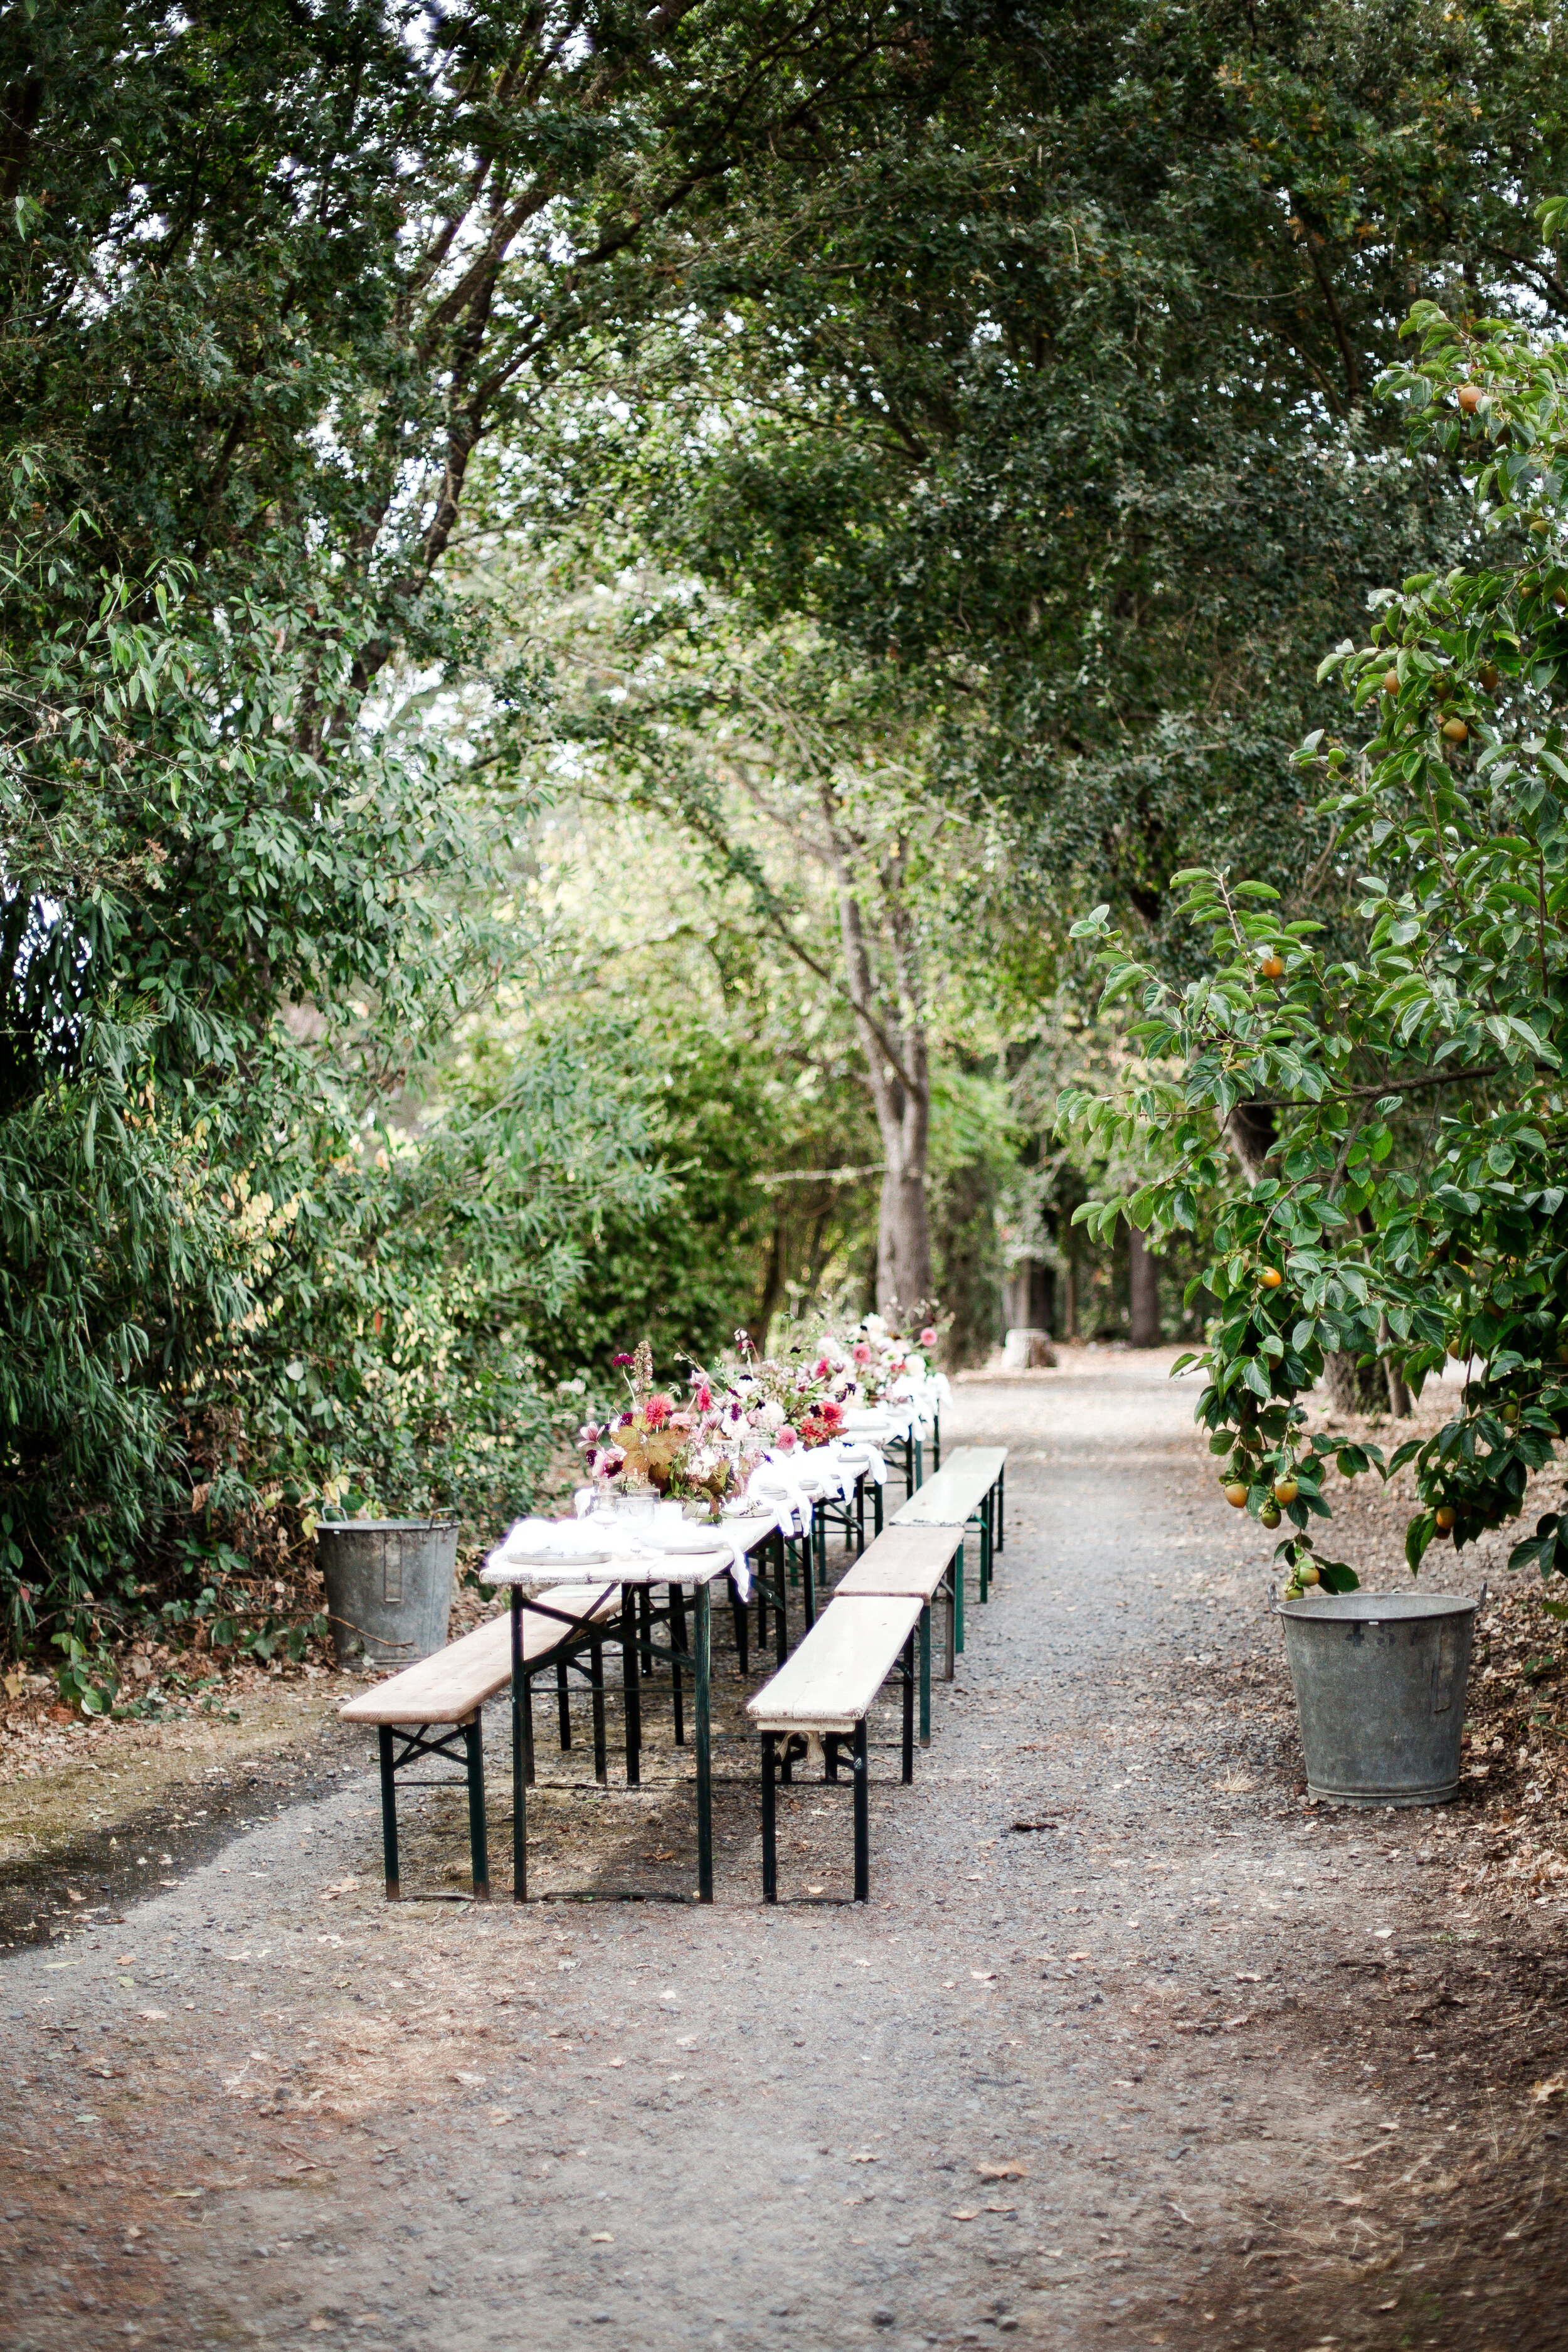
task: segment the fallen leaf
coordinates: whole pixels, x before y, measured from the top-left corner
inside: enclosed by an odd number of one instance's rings
[[[321,1890],[321,1900],[331,1900],[355,1890],[361,1882],[357,1876],[352,1876]]]
[[[1014,2159],[994,2161],[982,2161],[974,2168],[979,2178],[986,2179],[1023,2179],[1027,2177],[1028,2168],[1026,2163]]]
[[[869,2152],[857,2152],[849,2156],[848,2160],[854,2163],[870,2164],[879,2160],[879,2155]]]
[[[1562,2074],[1557,2074],[1536,2083],[1532,2087],[1531,2095],[1534,2103],[1542,2104],[1562,2094],[1568,2085],[1568,2078]]]
[[[1237,1972],[1234,1980],[1239,1983],[1258,1983],[1261,1981],[1260,1974],[1255,1972]]]
[[[978,2217],[977,2209],[960,2209],[952,2211],[950,2217],[954,2221],[963,2222],[970,2221]]]
[[[1373,2307],[1380,2312],[1389,2312],[1397,2308],[1397,2297],[1387,2300]]]
[[[139,2011],[139,2015],[142,2020],[150,2021],[159,2021],[167,2020],[168,2012],[159,2008],[146,2008]]]
[[[500,2126],[512,2120],[512,2111],[503,2107],[495,2107],[487,2111],[487,2118],[492,2125]]]
[[[807,1891],[809,1895],[819,1895],[823,1894],[824,1888],[821,1885],[808,1885]]]
[[[86,1902],[86,1897],[68,1885],[65,1890],[68,1901],[79,1906]]]
[[[128,1967],[136,1964],[139,1956],[132,1954],[120,1956],[115,1965],[121,1967]]]
[[[1068,1961],[1072,1962],[1076,1961],[1079,1962],[1090,1960],[1091,1956],[1087,1952],[1081,1951],[1068,1953],[1066,1957]]]
[[[313,2331],[324,2331],[328,2329],[331,2324],[326,2317],[320,2315],[315,2315],[308,2323],[309,2328]]]
[[[606,2231],[590,2233],[589,2242],[606,2243],[615,2243],[613,2234]]]
[[[1223,2027],[1226,2030],[1237,2028],[1244,2025],[1250,2021],[1250,2013],[1241,2013],[1223,2020]]]
[[[482,2074],[458,2070],[453,2072],[451,2078],[463,2086],[475,2088],[482,2087],[487,2078]]]
[[[617,2056],[609,2059],[606,2063],[611,2069],[618,2069],[624,2067],[626,2062],[623,2057]]]
[[[972,1969],[969,1972],[972,1979],[978,1982],[995,1982],[996,1971],[984,1971]]]
[[[987,2204],[984,2210],[988,2212],[1005,2215],[1011,2215],[1016,2212],[1016,2205],[1005,2205],[994,2201]]]

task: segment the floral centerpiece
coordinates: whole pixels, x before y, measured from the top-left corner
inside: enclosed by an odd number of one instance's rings
[[[588,1474],[595,1486],[605,1493],[653,1493],[670,1499],[701,1501],[710,1512],[744,1479],[765,1451],[766,1440],[753,1424],[745,1402],[733,1392],[726,1392],[700,1368],[694,1368],[683,1400],[654,1385],[652,1350],[646,1339],[633,1354],[615,1357],[615,1366],[626,1373],[628,1406],[602,1423],[588,1422],[579,1433]]]
[[[891,1323],[878,1313],[870,1313],[841,1334],[829,1330],[814,1344],[819,1360],[836,1359],[848,1366],[857,1400],[864,1406],[872,1406],[888,1397],[907,1379],[921,1380],[930,1374],[930,1354],[939,1337],[935,1324],[924,1323],[913,1338],[905,1336],[896,1322]]]

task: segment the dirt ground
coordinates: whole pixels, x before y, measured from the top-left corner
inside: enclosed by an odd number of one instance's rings
[[[561,1900],[465,1904],[461,1798],[432,1792],[409,1802],[404,1885],[433,1899],[384,1904],[370,1746],[334,1723],[328,1681],[269,1677],[210,1719],[81,1732],[26,1718],[0,1752],[0,1915],[18,1939],[1,1960],[0,2339],[22,2352],[124,2344],[540,2347],[951,2347],[1015,2336],[1055,2347],[1463,2347],[1474,2352],[1561,2347],[1564,2330],[1563,1791],[1552,1627],[1496,1557],[1428,1559],[1426,1586],[1492,1591],[1479,1638],[1463,1796],[1444,1812],[1351,1812],[1308,1805],[1277,1627],[1266,1612],[1270,1539],[1224,1505],[1165,1356],[1074,1350],[1055,1372],[962,1385],[943,1438],[1008,1444],[1008,1545],[908,1790],[897,1785],[892,1711],[876,1727],[870,1906],[848,1906],[848,1790],[798,1779],[781,1822],[782,1906],[761,1906],[754,1757],[740,1735],[737,1661],[720,1628],[718,1903],[573,1901],[591,1893],[689,1894],[695,1861],[689,1754],[669,1745],[668,1703],[644,1702],[663,1739],[642,1794],[593,1789],[584,1739],[558,1757],[542,1705],[532,1883]],[[1400,1582],[1398,1500],[1348,1494],[1342,1551],[1378,1586]],[[498,1881],[507,1848],[502,1709],[493,1709],[490,1822]]]

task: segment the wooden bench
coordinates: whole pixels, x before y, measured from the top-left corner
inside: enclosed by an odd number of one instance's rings
[[[931,1708],[931,1606],[941,1591],[946,1599],[948,1618],[943,1679],[953,1679],[957,1624],[962,1605],[963,1528],[945,1526],[927,1528],[894,1526],[873,1542],[836,1587],[831,1598],[910,1597],[921,1600],[920,1668],[921,1745],[930,1745]]]
[[[963,1447],[950,1456],[948,1464],[930,1478],[893,1514],[893,1527],[978,1525],[980,1539],[980,1600],[988,1602],[994,1554],[1003,1549],[1005,1447]],[[963,1647],[963,1597],[961,1580],[957,1593],[955,1643],[960,1653]]]
[[[504,1612],[449,1645],[343,1704],[339,1712],[342,1719],[374,1725],[378,1733],[386,1898],[400,1897],[395,1777],[409,1762],[427,1755],[463,1764],[467,1784],[473,1895],[479,1901],[489,1895],[485,1814],[481,1711],[485,1701],[513,1683],[510,1616]],[[583,1649],[598,1644],[597,1626],[620,1609],[619,1584],[553,1590],[548,1598],[553,1613],[525,1612],[522,1625],[523,1662],[529,1668],[557,1664],[563,1747],[571,1745],[564,1671]],[[605,1778],[602,1670],[594,1675],[596,1775]],[[433,1738],[426,1735],[442,1726],[453,1727]],[[445,1781],[407,1785],[453,1786]]]
[[[867,1717],[885,1682],[900,1665],[903,1698],[902,1780],[910,1782],[913,1769],[916,1627],[929,1618],[929,1601],[921,1594],[866,1592],[835,1599],[783,1668],[747,1704],[747,1711],[762,1735],[763,1899],[777,1901],[776,1788],[779,1778],[789,1784],[794,1761],[805,1751],[805,1734],[816,1733],[823,1739],[828,1780],[837,1780],[839,1743],[850,1742],[853,1777],[855,1901],[868,1900],[869,1811]]]

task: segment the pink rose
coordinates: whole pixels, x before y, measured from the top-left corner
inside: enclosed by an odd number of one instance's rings
[[[851,1351],[853,1360],[858,1364],[863,1366],[868,1365],[873,1360],[873,1352],[869,1344],[864,1340],[856,1343]]]
[[[786,1453],[794,1449],[796,1443],[796,1434],[794,1429],[786,1425],[778,1432],[774,1441],[777,1450]]]
[[[919,1335],[919,1344],[923,1348],[933,1348],[937,1341],[937,1333],[934,1328],[929,1326],[921,1329]]]

